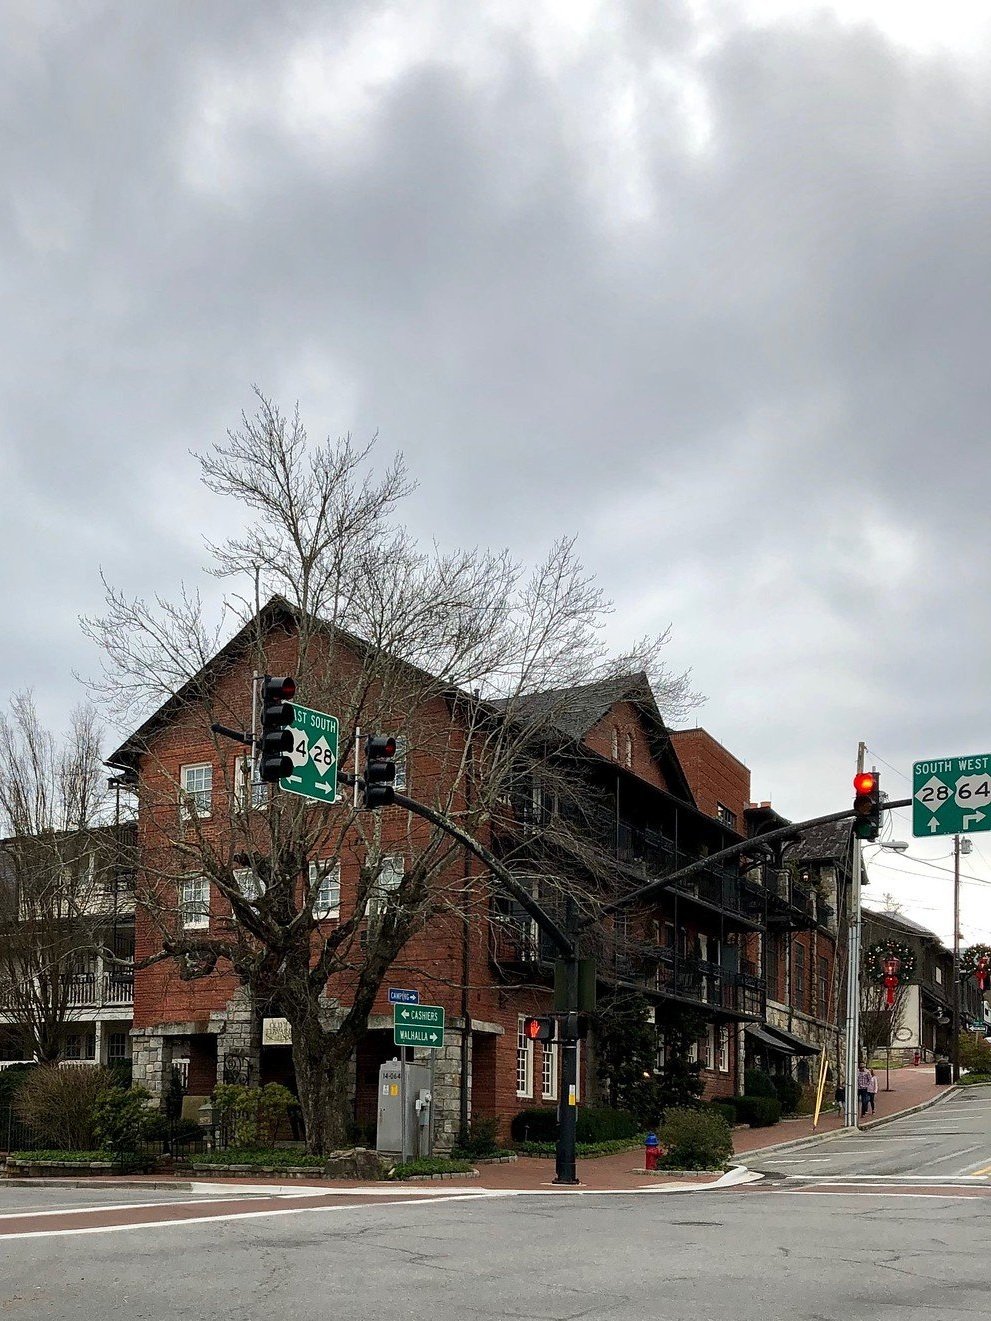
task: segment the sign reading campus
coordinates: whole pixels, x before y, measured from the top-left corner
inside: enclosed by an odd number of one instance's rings
[[[915,762],[913,766],[913,835],[922,837],[962,834],[991,830],[991,754],[968,757],[947,758]]]
[[[395,1004],[394,1009],[394,1044],[398,1046],[411,1046],[432,1049],[440,1049],[444,1044],[445,1012],[442,1006],[402,1004]]]
[[[339,724],[337,717],[302,706],[293,702],[295,714],[292,724],[288,727],[293,737],[293,748],[290,756],[293,763],[293,773],[280,779],[279,784],[282,790],[325,803],[335,803],[337,794],[337,767]]]

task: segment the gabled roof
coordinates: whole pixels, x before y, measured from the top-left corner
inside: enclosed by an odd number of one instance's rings
[[[612,676],[589,684],[557,689],[548,689],[512,699],[513,707],[522,719],[550,720],[550,724],[571,741],[580,744],[593,728],[620,702],[628,702],[637,709],[644,723],[653,752],[675,797],[695,807],[695,799],[680,762],[673,749],[669,733],[658,708],[646,672]],[[499,699],[489,703],[497,711],[506,711],[509,700]]]
[[[942,947],[942,941],[938,935],[924,926],[898,913],[872,909],[865,905],[863,911],[865,918],[881,924],[897,927],[931,941]]]
[[[851,847],[852,825],[851,820],[846,820],[806,827],[801,833],[800,839],[789,847],[789,851],[806,861],[834,861],[840,864],[849,866],[851,859],[850,851]]]

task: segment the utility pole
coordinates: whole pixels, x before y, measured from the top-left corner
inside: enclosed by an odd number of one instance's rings
[[[952,1017],[952,1081],[958,1084],[960,1077],[961,990],[960,969],[960,857],[970,853],[972,845],[970,839],[962,839],[958,833],[954,838],[954,906],[953,929],[953,994]]]
[[[844,1126],[857,1128],[859,1115],[857,1087],[856,1087],[859,1059],[860,1005],[860,962],[862,917],[861,912],[861,889],[862,843],[855,830],[851,841],[853,874],[848,919],[848,960],[846,1029],[847,1036],[844,1090]],[[858,745],[857,774],[863,773],[867,745],[861,741]]]

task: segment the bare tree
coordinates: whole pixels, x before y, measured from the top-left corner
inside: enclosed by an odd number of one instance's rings
[[[887,993],[881,982],[862,976],[861,980],[860,1045],[865,1060],[869,1062],[879,1050],[894,1044],[894,1036],[900,1024],[907,997],[908,983],[900,982],[894,992],[894,1002],[890,1007],[887,1003]]]
[[[310,448],[298,414],[288,419],[260,395],[258,413],[200,460],[205,485],[255,514],[244,534],[212,547],[215,573],[248,590],[228,600],[221,632],[207,626],[199,596],[185,591],[177,602],[131,600],[109,587],[105,615],[82,622],[105,656],[104,676],[97,686],[126,719],[166,702],[173,719],[202,741],[213,721],[244,728],[249,721],[250,685],[224,680],[235,656],[261,673],[275,671],[288,650],[304,703],[340,716],[340,764],[348,764],[355,728],[395,731],[416,774],[415,793],[445,819],[496,847],[547,903],[566,893],[588,907],[613,879],[613,834],[573,730],[594,686],[636,673],[637,699],[650,706],[657,695],[668,718],[679,718],[696,700],[685,675],[671,674],[660,659],[668,635],[643,640],[621,658],[610,655],[604,629],[610,607],[567,539],[554,544],[543,564],[528,569],[503,552],[425,549],[399,523],[396,511],[412,487],[400,457],[376,475],[370,450],[345,439]],[[129,746],[142,765],[142,903],[159,933],[159,958],[173,959],[184,977],[206,976],[219,964],[230,965],[257,1005],[276,1007],[292,1024],[294,1065],[309,1149],[319,1152],[345,1137],[348,1064],[363,1033],[384,975],[414,933],[438,915],[460,923],[488,910],[485,878],[467,882],[445,830],[352,809],[347,800],[317,811],[284,793],[271,796],[223,768],[208,820],[195,794],[176,812],[183,790],[156,741],[154,721]],[[230,920],[205,932],[184,926],[183,876],[207,876],[230,909]],[[342,860],[358,872],[355,898],[328,921],[326,878]],[[236,621],[242,630],[216,660],[223,630]],[[215,765],[230,767],[229,745],[215,747]],[[250,584],[270,603],[257,611]],[[401,874],[392,862],[398,846],[406,857]],[[259,790],[268,810],[254,810]]]
[[[14,697],[9,716],[0,713],[0,896],[0,1005],[6,1024],[26,1039],[27,1049],[40,1061],[56,1060],[62,1050],[65,1026],[72,1020],[74,991],[94,956],[108,917],[106,876],[113,863],[112,832],[99,829],[104,783],[99,731],[92,708],[76,710],[66,739],[61,743],[43,727],[29,693]]]

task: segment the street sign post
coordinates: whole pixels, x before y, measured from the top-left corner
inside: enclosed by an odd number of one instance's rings
[[[388,992],[389,1003],[395,1004],[410,1004],[415,1005],[419,1004],[419,992],[409,989],[390,988]]]
[[[445,1012],[442,1006],[397,1003],[394,1007],[394,1044],[403,1047],[418,1047],[432,1049],[440,1049],[444,1046]]]
[[[991,830],[991,754],[968,757],[935,759],[915,762],[913,766],[913,835],[922,837],[949,836]]]
[[[334,804],[337,796],[337,766],[339,727],[338,719],[334,716],[299,705],[294,702],[294,720],[288,728],[293,737],[293,748],[290,754],[293,764],[293,772],[278,781],[282,790],[320,802]]]

